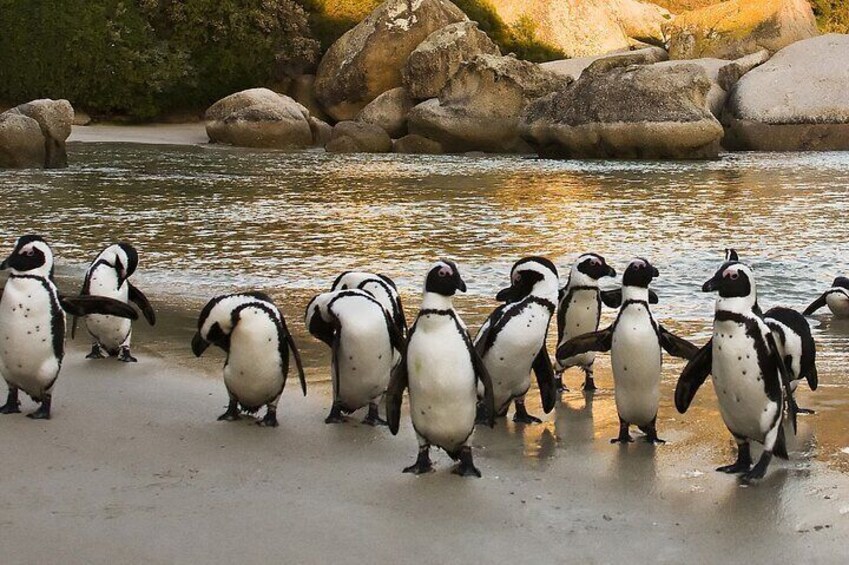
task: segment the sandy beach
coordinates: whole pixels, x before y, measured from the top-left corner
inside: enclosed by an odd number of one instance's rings
[[[204,144],[209,142],[203,122],[189,122],[191,123],[130,125],[120,124],[96,124],[84,126],[73,126],[68,142],[97,142],[184,145]]]

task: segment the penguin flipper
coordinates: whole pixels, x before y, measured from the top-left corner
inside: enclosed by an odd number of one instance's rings
[[[803,315],[808,316],[812,315],[816,311],[825,306],[826,306],[826,298],[830,291],[826,291],[818,298],[813,302],[803,311]]]
[[[797,432],[797,421],[798,407],[793,396],[791,381],[792,381],[792,376],[779,352],[775,339],[771,332],[766,334],[766,339],[770,355],[775,363],[779,374],[780,380],[785,392],[785,399],[787,403],[788,415],[793,426],[794,434]]]
[[[386,417],[391,434],[396,436],[399,430],[402,403],[404,390],[408,387],[408,376],[406,352],[404,350],[400,364],[392,369],[390,379],[385,396],[386,408]]]
[[[313,316],[309,316],[309,307],[308,305],[307,318],[307,328],[310,334],[324,343],[329,347],[333,348],[334,335],[335,331],[332,324],[324,320],[318,311],[313,312]]]
[[[677,383],[675,393],[675,401],[676,409],[682,414],[686,412],[698,390],[712,371],[712,338],[690,359],[681,374]]]
[[[494,390],[491,378],[480,356],[477,352],[474,347],[469,347],[469,351],[471,358],[475,374],[477,380],[483,384],[484,390],[484,399],[483,397],[484,406],[487,412],[486,421],[490,428],[494,428],[496,411],[495,409]],[[552,374],[552,385],[554,383]]]
[[[405,341],[400,329],[392,319],[390,318],[388,313],[384,312],[385,319],[390,340],[390,346],[403,355],[406,346]]]
[[[128,298],[140,308],[147,322],[152,326],[156,324],[156,318],[155,311],[144,293],[128,281],[126,281],[128,286]]]
[[[90,314],[98,314],[109,315],[134,320],[138,319],[138,313],[126,303],[114,299],[101,296],[83,295],[71,297],[60,296],[59,301],[61,306],[66,312],[75,316],[82,316]]]
[[[557,396],[556,384],[554,371],[546,345],[544,343],[533,363],[532,368],[535,374],[542,402],[543,411],[547,414],[554,408]]]
[[[693,359],[699,351],[698,347],[690,342],[673,334],[665,329],[663,326],[659,326],[658,331],[660,344],[667,353],[673,356],[689,360]]]
[[[600,296],[603,303],[608,307],[613,309],[617,309],[621,306],[622,300],[622,292],[621,287],[617,289],[608,290],[604,291],[600,291]]]
[[[285,339],[296,365],[303,396],[307,396],[307,386],[305,378],[305,374],[300,354],[297,346],[291,333],[288,329],[282,312],[278,309],[279,314],[283,331],[285,335]]]
[[[811,390],[814,391],[818,388],[818,373],[815,363],[809,369],[805,375],[805,378]]]
[[[559,346],[556,352],[556,357],[559,361],[567,359],[576,355],[582,354],[590,351],[605,352],[610,350],[612,345],[613,325],[605,329],[580,335],[571,339]]]

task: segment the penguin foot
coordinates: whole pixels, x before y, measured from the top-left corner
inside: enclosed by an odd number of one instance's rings
[[[523,414],[516,412],[513,417],[513,422],[520,423],[529,424],[542,423],[542,420],[539,418],[531,415],[526,412]]]
[[[238,409],[230,406],[225,413],[221,414],[217,419],[219,421],[236,421],[242,419]]]
[[[268,410],[262,420],[257,421],[256,425],[263,427],[278,427],[279,425],[276,415],[276,411]]]
[[[106,358],[99,344],[93,344],[91,351],[87,356],[86,354],[86,359],[102,359]]]
[[[556,390],[558,393],[569,392],[569,390],[563,383],[562,374],[555,376],[555,386]]]
[[[378,405],[370,402],[367,416],[363,419],[362,423],[373,427],[380,426],[388,426],[388,422],[385,420],[379,417],[379,412]]]
[[[610,440],[610,444],[616,444],[618,443],[623,444],[632,443],[636,440],[629,434],[624,435],[626,436],[619,436]]]
[[[334,424],[343,423],[346,421],[343,415],[341,405],[335,402],[334,403],[331,408],[329,415],[324,420],[325,424]]]
[[[588,392],[594,392],[598,390],[594,382],[594,378],[588,377],[590,378],[586,378],[582,388],[583,391]]]
[[[429,456],[429,448],[424,449],[419,451],[416,462],[412,465],[404,468],[402,473],[411,473],[419,475],[434,471],[433,466]]]
[[[750,470],[744,474],[740,477],[745,484],[751,481],[760,479],[764,477],[768,466],[772,458],[772,452],[764,451],[761,456],[756,465]]]
[[[20,403],[18,402],[10,403],[8,402],[0,408],[0,414],[12,414],[21,412],[20,407]]]
[[[50,409],[51,407],[51,398],[45,398],[37,410],[31,413],[26,415],[29,418],[35,420],[47,420],[51,419]]]
[[[806,408],[798,407],[797,409],[797,413],[802,414],[816,414],[816,410]]]
[[[121,347],[118,356],[118,360],[122,362],[129,363],[133,363],[137,362],[137,358],[133,357],[130,352],[130,347]]]
[[[475,425],[489,425],[490,421],[487,411],[486,407],[482,401],[479,401],[476,406],[476,410]]]
[[[716,471],[729,474],[734,474],[743,473],[749,471],[749,464],[743,463],[738,461],[733,464],[724,466],[716,468]]]
[[[471,447],[465,446],[461,448],[458,454],[459,463],[451,472],[460,476],[466,477],[467,476],[474,476],[480,478],[482,475],[479,469],[476,468],[473,462]]]

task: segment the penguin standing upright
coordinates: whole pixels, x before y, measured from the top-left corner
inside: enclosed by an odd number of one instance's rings
[[[606,329],[572,338],[557,349],[557,358],[570,358],[588,351],[610,351],[615,387],[615,399],[620,425],[618,437],[611,440],[612,443],[625,443],[633,441],[629,433],[629,425],[635,425],[646,434],[645,438],[648,443],[665,443],[657,436],[656,422],[659,405],[662,362],[662,349],[671,355],[689,359],[695,355],[698,348],[668,331],[655,320],[650,310],[649,283],[659,275],[658,270],[645,259],[637,258],[629,264],[623,275],[621,295],[622,305],[615,322]]]
[[[103,296],[115,299],[125,303],[132,301],[139,307],[150,325],[155,325],[155,313],[146,296],[129,281],[129,277],[134,273],[138,265],[138,254],[136,249],[128,243],[121,242],[107,247],[97,255],[86,272],[81,295]],[[116,356],[120,362],[137,362],[136,358],[131,355],[130,348],[132,329],[131,322],[125,318],[93,314],[84,318],[87,330],[93,339],[92,350],[87,356],[88,359],[100,359],[106,356]],[[72,338],[74,335],[77,321],[75,317],[72,327]]]
[[[475,339],[475,346],[492,380],[496,416],[501,417],[506,414],[511,402],[515,403],[514,421],[524,423],[539,423],[540,419],[529,414],[526,409],[524,399],[530,385],[530,373],[532,368],[536,376],[542,401],[543,411],[548,414],[553,408],[556,400],[556,387],[553,370],[547,349],[546,341],[550,320],[555,311],[558,288],[557,270],[551,261],[542,257],[527,257],[516,262],[511,269],[511,286],[498,292],[496,299],[507,303],[495,309],[480,329]]]
[[[392,279],[385,275],[359,271],[346,271],[338,276],[331,287],[331,291],[354,289],[360,289],[372,294],[388,312],[402,336],[407,336],[407,324],[401,300],[396,285]]]
[[[331,368],[333,391],[333,405],[324,423],[339,423],[344,421],[343,412],[349,414],[368,404],[368,414],[363,422],[372,426],[387,423],[379,418],[378,402],[385,392],[388,385],[394,358],[399,358],[403,348],[403,337],[382,305],[370,293],[360,290],[342,290],[319,294],[311,300],[306,309],[305,323],[310,333],[328,345],[332,352]]]
[[[78,316],[96,313],[132,319],[138,318],[135,310],[124,303],[105,297],[90,296],[72,297],[61,297],[53,281],[53,254],[47,242],[41,236],[27,235],[19,238],[11,255],[0,264],[0,269],[12,269],[0,299],[0,371],[8,386],[7,403],[0,408],[0,414],[20,413],[19,390],[23,391],[40,404],[39,408],[27,416],[34,419],[50,419],[53,387],[58,377],[64,355],[65,332],[66,328],[65,312]]]
[[[842,276],[835,278],[830,289],[826,291],[817,299],[808,306],[803,313],[805,316],[809,316],[824,306],[828,306],[832,313],[837,318],[849,318],[849,278]]]
[[[401,404],[404,390],[409,388],[410,415],[420,445],[416,463],[404,469],[404,472],[420,474],[433,470],[429,452],[431,444],[444,449],[452,459],[459,460],[459,465],[452,472],[464,476],[481,474],[474,464],[469,440],[475,428],[478,381],[484,386],[484,402],[489,415],[489,424],[493,425],[493,401],[491,380],[483,363],[474,348],[465,326],[453,308],[453,297],[457,291],[466,292],[466,286],[455,264],[447,260],[441,260],[432,266],[425,279],[422,306],[414,324],[410,330],[406,350],[401,361],[393,372],[387,392],[387,420],[394,436],[399,430]]]
[[[228,409],[217,419],[229,421],[238,420],[241,412],[256,413],[263,405],[267,407],[266,415],[256,423],[263,426],[275,427],[279,424],[276,415],[277,404],[285,386],[288,375],[290,352],[294,358],[297,368],[303,394],[306,395],[306,383],[299,353],[292,336],[289,332],[282,314],[268,297],[261,293],[239,293],[215,297],[209,301],[200,314],[198,322],[198,330],[192,341],[192,351],[199,358],[212,343],[228,352],[223,374],[229,397]]]
[[[790,376],[773,335],[757,308],[757,297],[755,279],[752,270],[742,263],[730,261],[723,264],[713,277],[703,285],[703,292],[718,292],[712,338],[690,361],[684,369],[677,383],[675,394],[676,409],[685,414],[697,391],[709,374],[713,374],[713,382],[722,418],[738,446],[737,460],[733,464],[720,467],[717,471],[728,473],[742,473],[745,481],[763,478],[773,454],[783,458],[788,457],[782,422],[786,403],[789,418],[795,429],[796,407],[790,392]],[[764,452],[753,468],[749,445],[753,440],[764,445]]]
[[[602,298],[598,283],[601,278],[616,275],[615,270],[606,263],[603,256],[593,253],[587,253],[580,256],[572,266],[567,283],[559,292],[558,297],[557,318],[558,346],[579,335],[596,331],[600,322]],[[587,352],[577,356],[556,361],[555,366],[557,373],[557,387],[563,391],[562,374],[568,367],[579,366],[585,373],[584,390],[591,391],[596,389],[593,376],[594,352]]]

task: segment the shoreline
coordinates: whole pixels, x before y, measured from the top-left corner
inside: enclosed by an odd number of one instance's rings
[[[194,145],[209,144],[209,139],[206,133],[204,121],[171,124],[167,123],[157,123],[136,125],[116,124],[98,124],[83,126],[73,125],[71,136],[67,139],[67,143],[132,143],[162,145]]]

